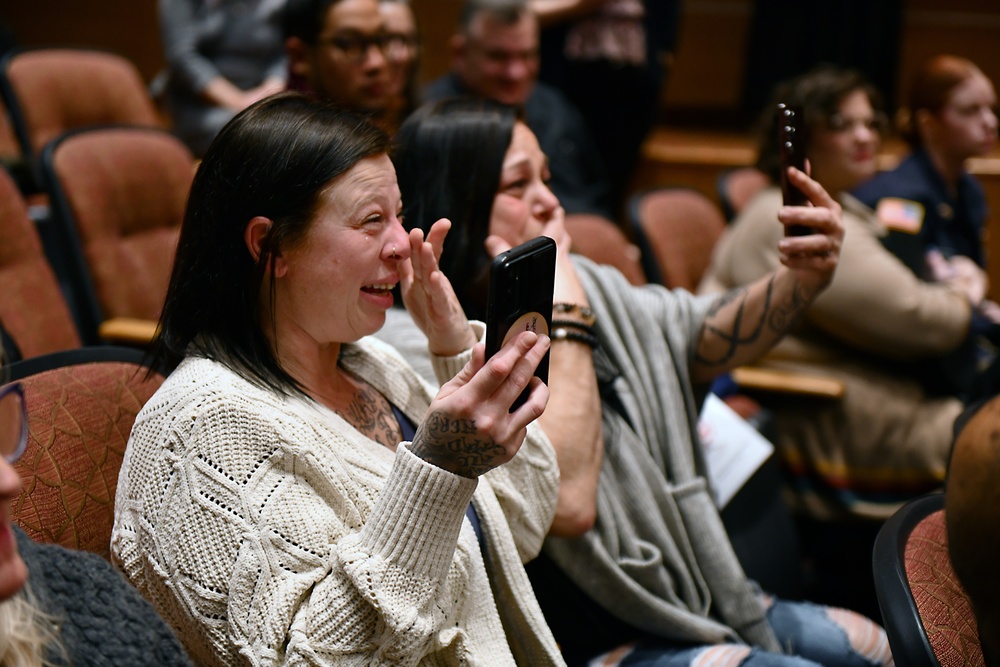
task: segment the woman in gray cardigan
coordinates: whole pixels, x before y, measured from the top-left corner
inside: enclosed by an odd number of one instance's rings
[[[816,233],[780,242],[786,265],[753,285],[721,297],[701,297],[656,286],[632,287],[620,273],[569,254],[561,207],[546,185],[547,165],[536,138],[512,109],[485,102],[451,99],[420,109],[401,127],[395,160],[407,226],[426,228],[441,216],[453,222],[439,261],[471,317],[482,317],[483,280],[492,254],[544,233],[559,244],[550,366],[550,402],[539,422],[557,450],[561,478],[556,515],[543,551],[554,566],[532,580],[568,664],[582,664],[612,650],[601,664],[642,665],[879,665],[892,663],[884,633],[877,625],[852,612],[776,600],[760,594],[742,572],[711,498],[696,427],[697,403],[692,385],[760,356],[781,336],[786,326],[830,282],[843,235],[838,206],[817,183],[797,171],[789,175],[815,206],[783,209],[782,223],[809,225]],[[581,604],[546,605],[545,587],[555,586],[556,576],[584,593]],[[397,313],[379,335],[413,354],[413,338]]]

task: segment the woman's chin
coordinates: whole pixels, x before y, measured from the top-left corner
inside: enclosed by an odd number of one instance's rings
[[[16,551],[11,558],[5,558],[0,564],[0,601],[5,600],[15,595],[22,589],[28,578],[28,572],[27,567]]]

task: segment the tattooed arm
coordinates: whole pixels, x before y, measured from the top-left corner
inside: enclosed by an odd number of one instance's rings
[[[770,349],[832,280],[844,234],[840,207],[820,185],[798,170],[789,169],[789,177],[810,199],[812,206],[782,208],[778,216],[780,222],[787,226],[802,225],[812,228],[815,232],[809,236],[785,237],[778,243],[783,267],[754,283],[722,295],[709,311],[700,335],[692,368],[692,379],[699,382],[706,381],[727,370],[754,361]]]

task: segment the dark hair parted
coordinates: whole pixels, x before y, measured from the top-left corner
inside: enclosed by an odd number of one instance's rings
[[[758,155],[756,166],[775,182],[779,182],[781,166],[777,137],[778,128],[775,110],[778,103],[784,103],[801,107],[804,115],[805,136],[804,143],[808,154],[812,133],[818,128],[829,127],[834,117],[838,114],[840,105],[847,96],[856,91],[863,91],[867,96],[875,112],[882,118],[882,98],[876,88],[870,84],[859,71],[827,65],[822,65],[798,77],[781,83],[774,90],[769,102],[763,111],[758,122]]]
[[[288,0],[282,12],[282,25],[284,38],[296,37],[309,45],[316,45],[325,23],[327,12],[332,5],[336,4],[340,0]]]
[[[283,393],[299,391],[297,383],[280,366],[265,332],[264,312],[260,306],[267,268],[273,269],[277,254],[303,241],[317,209],[321,192],[363,159],[388,153],[389,137],[362,118],[295,93],[284,93],[261,100],[234,117],[220,132],[210,146],[194,178],[153,355],[157,366],[172,369],[185,355],[194,354],[217,360],[251,381]],[[261,243],[261,250],[255,262],[243,239],[248,223],[258,215],[269,219],[272,223]],[[273,285],[269,297],[273,306]]]
[[[982,74],[981,70],[970,60],[952,55],[939,55],[926,62],[915,76],[912,83],[907,107],[901,109],[898,120],[900,134],[914,148],[920,148],[923,142],[914,119],[918,111],[926,111],[933,115],[938,115],[947,104],[953,89],[969,79]]]
[[[437,219],[448,218],[453,224],[445,242],[440,267],[453,285],[466,313],[471,317],[482,319],[485,315],[485,288],[490,259],[483,245],[488,234],[493,202],[499,188],[504,158],[512,140],[514,125],[521,118],[517,109],[494,102],[475,98],[454,98],[424,105],[405,121],[397,134],[394,160],[403,203],[404,225],[407,229],[420,228],[426,232]]]

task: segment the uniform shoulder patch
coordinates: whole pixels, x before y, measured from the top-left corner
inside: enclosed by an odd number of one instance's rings
[[[879,201],[876,208],[876,216],[888,229],[913,234],[917,234],[921,229],[925,214],[924,206],[916,201],[890,197],[886,197]]]

